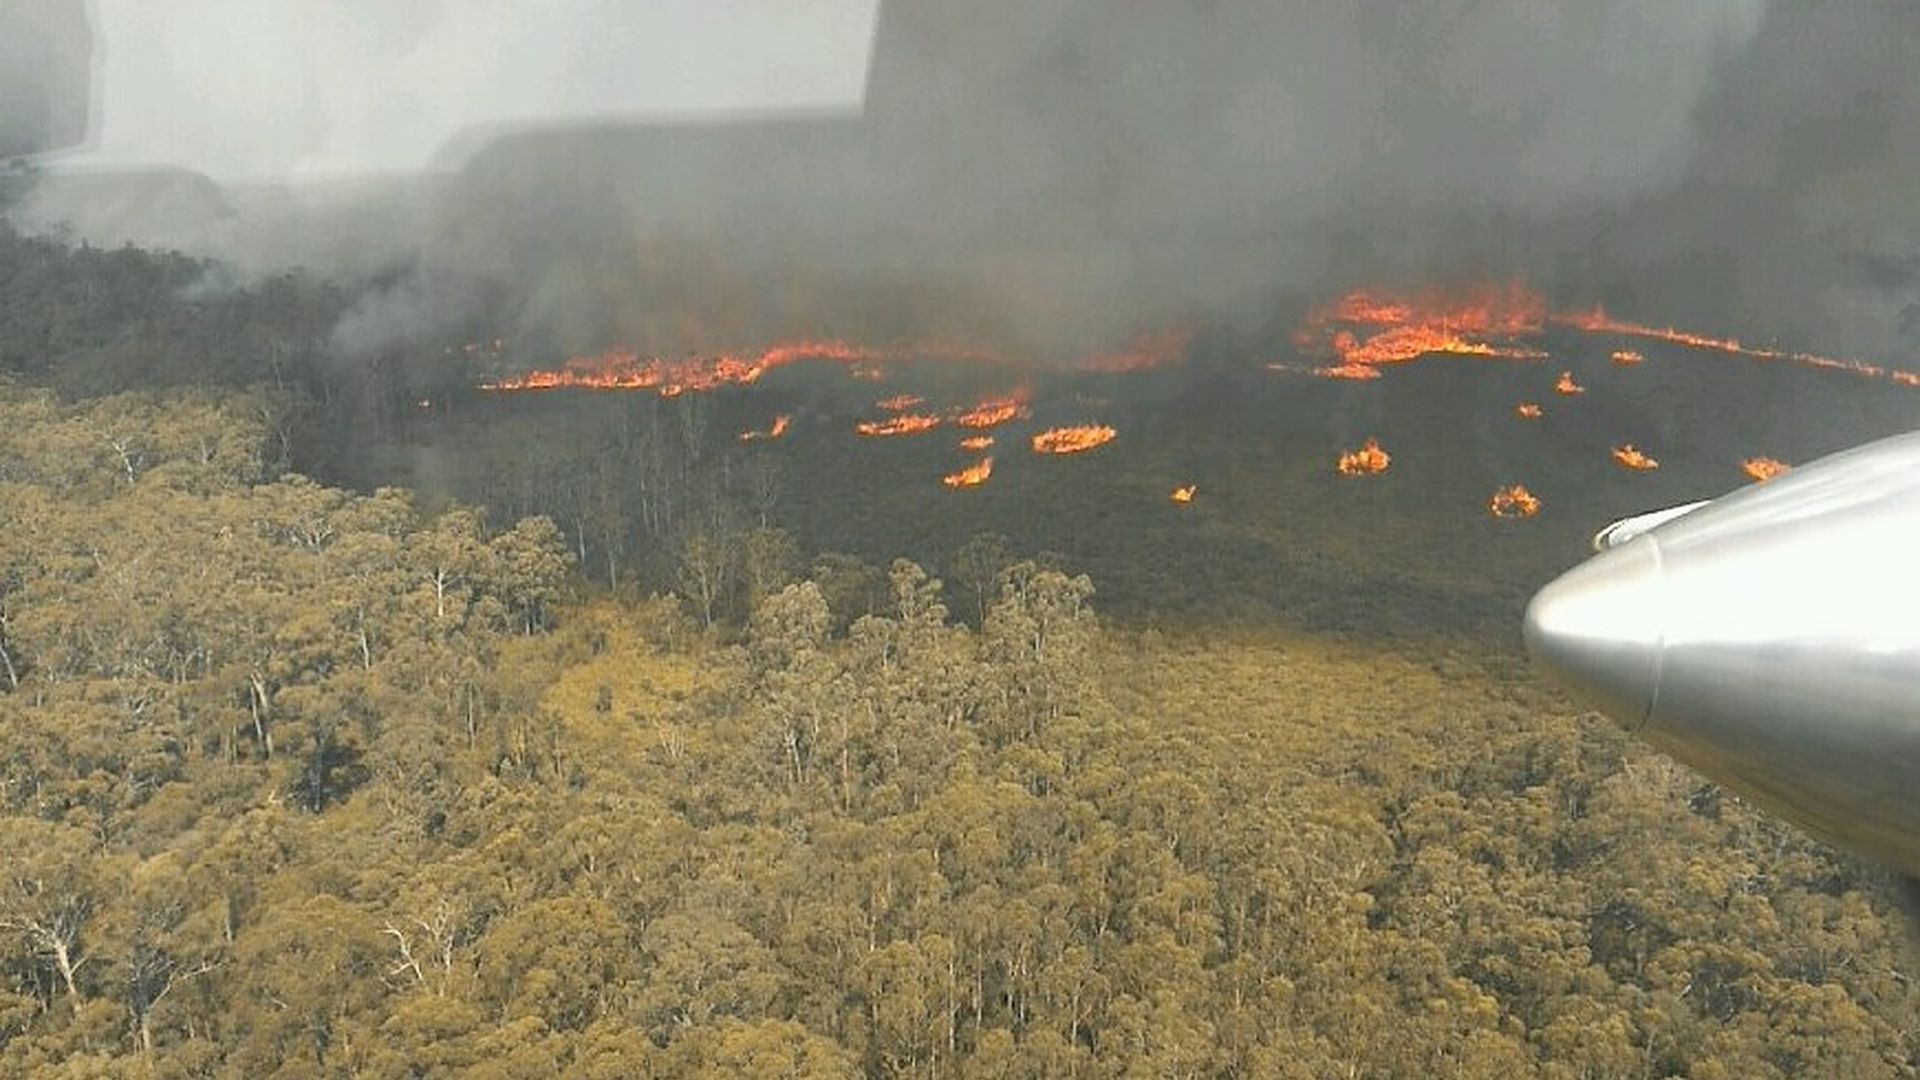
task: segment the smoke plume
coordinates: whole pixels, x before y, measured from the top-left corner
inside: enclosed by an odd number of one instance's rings
[[[1920,84],[1907,73],[1920,41],[1920,7],[1894,0],[1835,7],[1748,0],[1442,0],[1414,5],[1375,0],[1100,2],[1094,0],[888,1],[880,9],[862,115],[521,127],[467,139],[453,172],[419,179],[235,194],[188,227],[151,220],[59,181],[46,184],[22,216],[104,239],[158,239],[263,271],[298,262],[368,286],[336,335],[348,352],[439,341],[481,325],[531,354],[625,345],[648,353],[733,348],[793,335],[977,341],[1044,360],[1102,347],[1173,324],[1199,322],[1268,348],[1299,306],[1346,285],[1524,277],[1566,304],[1602,302],[1646,320],[1691,320],[1748,336],[1904,361],[1920,324]]]

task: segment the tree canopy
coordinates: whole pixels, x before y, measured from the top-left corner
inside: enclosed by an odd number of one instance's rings
[[[313,1076],[1050,1075],[1873,1076],[1911,1072],[1915,1007],[1901,917],[1865,870],[1773,823],[1469,651],[1387,655],[1296,635],[1145,633],[1101,624],[1092,581],[977,544],[956,614],[943,583],[918,565],[824,560],[813,577],[765,579],[743,624],[713,618],[696,596],[581,598],[561,532],[538,517],[501,530],[464,507],[427,514],[402,490],[354,494],[271,469],[271,410],[245,393],[120,394],[71,405],[17,386],[0,392],[0,1073]]]

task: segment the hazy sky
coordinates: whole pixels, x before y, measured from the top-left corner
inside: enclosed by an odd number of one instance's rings
[[[276,0],[188,0],[158,4],[148,0],[95,0],[98,55],[95,149],[74,163],[181,165],[222,178],[313,176],[418,169],[457,133],[470,127],[518,120],[859,107],[877,0]]]

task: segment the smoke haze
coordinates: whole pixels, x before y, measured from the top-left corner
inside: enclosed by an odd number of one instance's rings
[[[354,184],[237,186],[151,214],[140,197],[103,198],[99,183],[48,182],[22,213],[29,222],[72,221],[83,236],[168,242],[259,272],[299,263],[369,286],[336,337],[350,353],[480,331],[507,336],[530,359],[621,344],[656,352],[740,347],[795,334],[978,341],[1045,359],[1113,345],[1135,334],[1195,321],[1271,351],[1301,305],[1356,282],[1424,285],[1521,276],[1568,304],[1600,302],[1630,314],[1904,362],[1920,324],[1920,88],[1906,70],[1920,45],[1920,8],[1894,0],[1830,9],[1755,0],[1335,2],[1010,0],[960,5],[911,0],[880,9],[861,116],[759,116],[738,110],[831,105],[853,53],[769,77],[765,58],[845,46],[859,6],[742,5],[719,27],[688,11],[651,41],[622,35],[611,6],[582,2],[532,22],[421,7],[378,30],[322,18],[303,42],[360,75],[358,97],[322,97],[299,129],[269,97],[251,115],[219,114],[236,174],[325,172],[353,144],[392,164],[420,132],[392,120],[375,90],[420,62],[440,102],[480,94],[502,120],[549,115],[566,70],[515,56],[581,54],[585,70],[627,72],[631,82],[587,79],[560,97],[609,105],[595,117],[466,135],[441,154],[450,172]],[[655,76],[678,54],[726,56],[684,84],[723,89],[724,120],[614,121],[609,113],[688,110]],[[139,69],[201,72],[249,37],[239,18],[220,37],[192,38]],[[217,98],[271,83],[276,64],[260,57],[204,85]],[[437,117],[447,111],[409,99],[393,115]]]

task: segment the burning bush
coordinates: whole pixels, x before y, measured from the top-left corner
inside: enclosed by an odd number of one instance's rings
[[[1630,444],[1624,444],[1612,449],[1612,459],[1624,468],[1633,471],[1644,472],[1658,470],[1659,462]]]
[[[1032,437],[1032,448],[1036,453],[1059,455],[1079,453],[1094,449],[1112,440],[1118,433],[1113,427],[1099,425],[1088,425],[1049,429]]]
[[[1336,469],[1342,476],[1376,475],[1387,471],[1391,463],[1391,456],[1384,451],[1375,439],[1369,438],[1361,448],[1341,453],[1336,463]]]
[[[1543,502],[1523,486],[1517,484],[1501,488],[1493,494],[1488,503],[1489,513],[1496,518],[1509,519],[1527,518],[1536,515]]]
[[[992,474],[993,460],[990,456],[981,459],[972,465],[943,477],[943,484],[950,488],[972,487],[984,484]]]
[[[936,416],[925,414],[903,413],[878,421],[865,421],[855,424],[856,434],[868,437],[889,437],[924,433],[937,427],[941,420]]]

